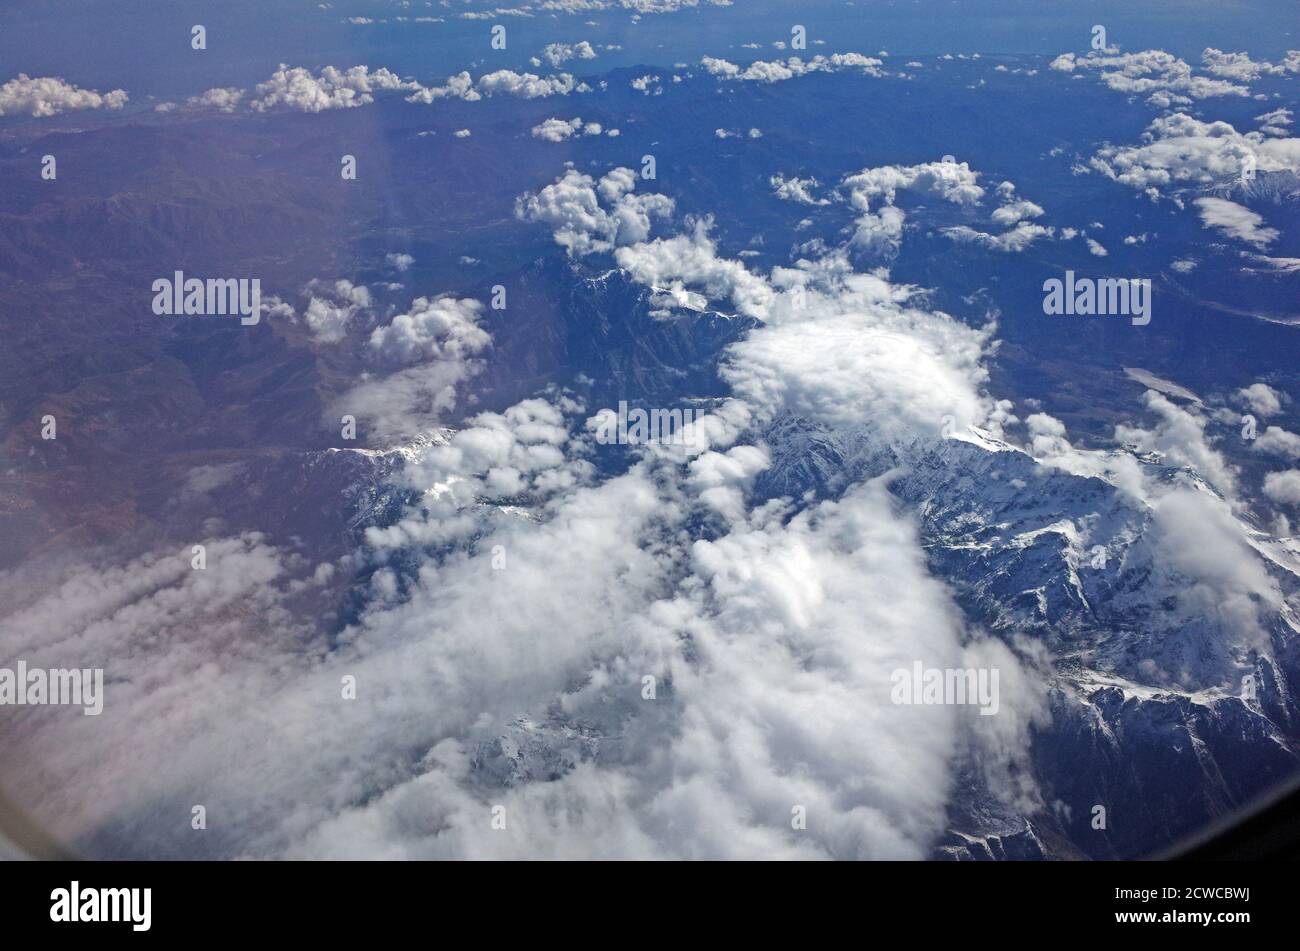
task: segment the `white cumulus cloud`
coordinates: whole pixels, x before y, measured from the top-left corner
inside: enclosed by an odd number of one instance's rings
[[[0,85],[0,116],[25,114],[37,118],[51,117],[65,112],[98,109],[120,109],[128,102],[128,94],[120,89],[101,94],[95,90],[82,88],[57,77],[31,77],[21,72],[17,77]]]

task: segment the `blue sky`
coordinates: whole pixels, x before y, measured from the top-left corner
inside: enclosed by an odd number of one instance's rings
[[[279,62],[306,66],[367,64],[422,77],[442,76],[476,64],[520,67],[547,42],[580,40],[621,45],[623,50],[602,55],[596,70],[639,64],[663,65],[731,52],[733,59],[757,58],[762,52],[742,50],[739,44],[787,39],[790,23],[806,24],[810,37],[827,39],[826,51],[887,49],[894,56],[965,52],[1054,54],[1086,49],[1093,23],[1106,26],[1109,40],[1127,51],[1154,48],[1193,58],[1207,45],[1267,57],[1295,47],[1300,20],[1294,0],[1158,0],[1146,3],[1019,0],[812,0],[795,4],[772,0],[736,0],[730,7],[705,6],[633,19],[632,10],[616,10],[475,20],[461,19],[460,13],[513,5],[507,0],[495,4],[414,0],[405,10],[394,0],[336,0],[324,11],[316,0],[232,0],[218,4],[203,2],[46,0],[9,6],[0,13],[0,57],[8,74],[59,75],[84,85],[125,87],[136,97],[188,94],[216,85],[246,84],[264,78]],[[510,42],[506,51],[491,52],[486,37],[493,21],[507,24]],[[199,54],[188,48],[189,27],[202,22],[209,31],[209,50]],[[395,22],[400,15],[444,17],[440,23]],[[353,16],[389,23],[352,24]]]

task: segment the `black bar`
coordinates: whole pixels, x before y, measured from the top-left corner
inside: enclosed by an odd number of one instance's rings
[[[523,940],[608,922],[610,940],[667,928],[684,928],[698,914],[740,926],[818,928],[842,920],[860,935],[882,935],[903,925],[936,935],[976,923],[995,932],[1004,927],[1072,938],[1132,934],[1181,940],[1194,933],[1225,941],[1249,937],[1289,922],[1289,875],[1270,864],[1106,863],[895,863],[823,864],[731,863],[723,869],[704,862],[673,867],[665,863],[568,863],[545,868],[523,863],[260,863],[50,863],[10,863],[2,867],[6,934],[50,936],[223,939],[285,934],[298,941],[359,939],[410,932],[435,940],[471,929],[509,940]],[[68,889],[75,880],[83,897],[89,888],[150,888],[149,930],[136,932],[130,922],[51,922],[54,889]],[[1164,914],[1247,915],[1249,920],[1161,920]],[[1117,921],[1117,914],[1153,914],[1152,921]]]

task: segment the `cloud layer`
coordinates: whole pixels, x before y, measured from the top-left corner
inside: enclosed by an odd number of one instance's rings
[[[100,109],[121,109],[128,101],[127,93],[120,89],[101,94],[97,91],[78,87],[58,77],[31,77],[21,72],[17,77],[0,85],[0,116],[25,114],[37,118],[51,117],[65,112]]]

